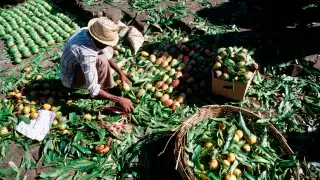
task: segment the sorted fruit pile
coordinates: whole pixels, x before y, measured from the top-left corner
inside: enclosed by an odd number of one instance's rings
[[[211,63],[213,55],[209,50],[201,47],[199,42],[189,43],[188,45],[183,43],[188,41],[181,38],[181,42],[175,45],[170,45],[170,43],[164,43],[157,47],[152,54],[147,51],[142,51],[141,54],[136,63],[129,64],[126,68],[125,72],[132,81],[134,86],[131,90],[129,85],[124,85],[124,90],[128,92],[133,91],[137,99],[141,99],[146,93],[149,93],[160,100],[164,106],[169,107],[175,110],[184,102],[187,96],[199,91],[201,95],[206,95],[206,92],[210,91],[208,84],[210,69],[211,68],[206,65]],[[120,84],[120,80],[115,81]]]
[[[187,135],[187,145],[186,149],[188,156],[188,165],[193,168],[195,174],[198,178],[203,180],[210,179],[221,179],[223,178],[227,180],[246,179],[267,179],[272,176],[275,179],[286,179],[289,175],[289,167],[295,166],[295,160],[282,160],[281,153],[277,142],[271,137],[268,129],[268,125],[261,125],[262,121],[249,127],[246,126],[244,119],[241,114],[233,117],[224,118],[204,119],[191,128]]]
[[[217,54],[215,57],[215,61],[213,67],[214,76],[217,78],[232,82],[246,82],[250,80],[253,76],[255,71],[258,70],[258,64],[252,59],[253,51],[248,51],[247,49],[240,47],[230,47],[226,48],[222,47],[224,48],[220,48],[217,50]]]
[[[22,58],[27,58],[38,53],[41,48],[45,48],[56,43],[62,43],[80,27],[67,16],[58,12],[55,8],[45,1],[39,0],[31,0],[29,1],[15,6],[9,9],[2,10],[0,14],[0,38],[5,40],[15,63],[20,63]]]

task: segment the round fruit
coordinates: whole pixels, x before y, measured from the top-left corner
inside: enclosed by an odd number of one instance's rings
[[[240,54],[236,54],[236,58],[239,62],[240,61],[246,62],[247,61],[246,54],[244,53],[238,53]]]
[[[206,142],[204,145],[205,148],[209,148],[213,146],[214,145],[210,142]]]
[[[171,84],[173,87],[177,87],[179,85],[180,81],[178,80],[173,80]]]
[[[141,56],[146,57],[150,56],[149,55],[149,53],[145,51],[142,51],[141,54]]]
[[[97,145],[95,149],[96,151],[96,152],[100,153],[105,147],[104,145]]]
[[[171,99],[166,100],[163,104],[164,106],[169,107],[173,104],[173,100]]]
[[[180,103],[176,101],[176,103],[175,101],[172,105],[172,110],[174,111],[178,108],[180,107]]]
[[[243,148],[246,152],[250,152],[251,150],[251,149],[250,145],[246,144],[243,146]]]
[[[31,113],[30,116],[31,119],[37,119],[38,117],[38,113]]]
[[[242,68],[244,67],[246,63],[242,61],[241,61],[237,63],[237,67]]]
[[[59,123],[58,122],[57,120],[53,120],[52,125],[55,126]]]
[[[225,177],[225,180],[237,180],[236,176],[227,174]]]
[[[29,114],[31,110],[29,106],[25,106],[22,110],[24,114]]]
[[[221,77],[222,73],[220,70],[216,70],[215,72],[215,76],[218,78]]]
[[[103,146],[105,147],[99,152],[102,154],[106,154],[108,151],[109,153],[110,147],[107,145]]]
[[[57,128],[62,131],[66,129],[66,128],[65,124],[62,124]]]
[[[240,130],[236,130],[235,133],[239,138],[240,140],[243,136],[243,132]]]
[[[168,89],[169,87],[169,85],[167,84],[163,84],[162,86],[162,90],[164,90],[164,91]]]
[[[220,62],[216,62],[214,65],[213,70],[217,70],[221,68],[222,64]]]
[[[222,79],[226,81],[229,80],[229,75],[227,73],[223,73],[222,77],[224,78]]]
[[[258,70],[259,66],[257,63],[253,63],[252,66],[253,71],[254,70]]]
[[[161,98],[162,96],[164,94],[159,91],[156,91],[154,94],[155,97]]]
[[[239,142],[240,139],[238,135],[235,135],[233,139],[233,142]]]
[[[31,67],[25,67],[24,70],[26,73],[29,73],[31,69],[29,68]]]
[[[38,80],[42,79],[42,75],[37,75],[36,78],[36,80]]]
[[[162,61],[161,64],[162,67],[164,68],[168,66],[169,65],[168,61]]]
[[[162,103],[163,103],[170,99],[170,96],[168,94],[164,94],[164,96],[163,94],[160,100]]]
[[[43,104],[43,109],[46,110],[50,110],[51,109],[51,105],[49,104]]]
[[[223,166],[224,168],[228,168],[230,166],[230,162],[227,160],[223,160]]]
[[[155,86],[155,87],[159,89],[160,88],[163,86],[164,82],[162,81],[158,81]]]
[[[36,113],[38,111],[34,108],[31,108],[30,111],[32,113]]]
[[[242,173],[240,169],[236,168],[233,172],[233,176],[234,175],[238,177],[241,176]]]
[[[66,134],[70,134],[70,132],[66,129],[64,130],[63,130],[62,134],[65,135]]]
[[[177,79],[183,76],[182,72],[181,71],[177,71],[176,76]]]
[[[148,90],[152,88],[152,84],[148,83],[145,85],[145,89]]]
[[[119,51],[118,50],[114,50],[114,56],[118,56],[119,55]]]
[[[155,92],[156,88],[155,87],[151,87],[150,90],[151,92]]]
[[[83,120],[90,121],[91,121],[92,117],[90,114],[85,114],[83,118],[85,119]]]
[[[124,92],[125,90],[126,92],[130,91],[131,88],[130,88],[129,84],[125,83],[123,85]]]
[[[236,158],[234,153],[230,152],[229,152],[227,156],[228,156],[227,159],[229,162],[234,162]]]
[[[153,54],[151,54],[149,58],[150,61],[154,63],[155,61],[156,63],[156,56]]]
[[[143,89],[140,89],[137,94],[137,97],[141,97],[147,92]]]
[[[26,117],[26,118],[30,118],[30,114],[29,113],[27,114],[22,115]]]
[[[168,73],[169,76],[172,76],[176,74],[175,69],[170,69]]]
[[[158,65],[161,65],[163,61],[163,58],[158,58],[156,61],[157,66]]]
[[[209,162],[209,166],[211,170],[215,170],[219,168],[219,162],[216,160],[212,160]]]
[[[7,127],[1,127],[0,130],[0,136],[4,136],[4,135],[8,134],[9,131]]]
[[[21,99],[22,95],[22,93],[16,93],[15,96],[17,99]]]
[[[251,135],[247,141],[247,143],[251,145],[256,143],[257,139],[258,138],[254,135]]]

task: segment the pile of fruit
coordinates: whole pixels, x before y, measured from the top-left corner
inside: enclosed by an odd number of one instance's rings
[[[137,99],[141,99],[146,93],[149,93],[160,100],[164,106],[172,108],[174,110],[182,104],[187,96],[199,91],[199,94],[204,95],[208,92],[210,92],[209,86],[207,86],[210,75],[210,69],[207,65],[211,63],[213,55],[209,50],[201,47],[198,42],[186,44],[188,38],[181,38],[180,42],[175,45],[170,45],[170,43],[165,43],[160,45],[154,49],[152,54],[147,51],[142,51],[140,56],[137,61],[126,66],[124,71],[133,82],[133,87],[131,90],[129,85],[125,85],[124,91],[128,92],[133,91]],[[119,51],[124,51],[118,46]],[[118,85],[121,81],[117,80]]]
[[[270,136],[267,125],[257,124],[250,126],[250,130],[246,125],[241,113],[234,117],[210,119],[204,119],[191,128],[187,135],[187,144],[186,151],[188,155],[188,165],[194,170],[194,174],[200,179],[204,180],[213,179],[223,179],[227,180],[246,179],[268,179],[269,177],[273,177],[273,179],[286,179],[288,176],[289,167],[295,165],[295,160],[282,160],[279,155],[281,152],[273,138]]]
[[[233,82],[246,82],[250,80],[253,76],[255,71],[258,70],[258,64],[252,59],[253,51],[248,51],[247,49],[240,47],[230,47],[226,48],[222,47],[224,48],[219,48],[215,57],[215,61],[213,66],[213,70],[215,78],[224,79],[222,80]]]
[[[20,63],[22,58],[27,58],[38,53],[41,48],[45,48],[56,43],[62,43],[80,27],[67,16],[58,12],[48,2],[41,0],[31,0],[25,3],[17,5],[9,9],[2,10],[0,14],[0,38],[5,40],[15,63]]]

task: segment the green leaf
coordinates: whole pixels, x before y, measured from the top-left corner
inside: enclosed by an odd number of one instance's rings
[[[228,134],[226,142],[223,149],[223,152],[226,152],[230,146],[232,140],[233,140],[236,128],[236,126],[232,125],[228,131]]]
[[[19,120],[25,122],[26,124],[30,124],[31,120],[30,122],[30,119],[22,115],[19,115],[17,116]]]
[[[244,120],[241,112],[239,112],[238,120],[239,124],[239,125],[244,132],[248,137],[252,135],[249,129],[248,129]]]

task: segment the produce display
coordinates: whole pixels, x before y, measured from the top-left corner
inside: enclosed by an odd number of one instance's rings
[[[187,140],[186,151],[188,155],[188,164],[194,171],[194,173],[198,179],[206,180],[211,179],[223,179],[227,180],[246,179],[287,179],[291,174],[290,167],[295,165],[295,160],[282,160],[288,157],[282,156],[278,143],[273,137],[269,131],[269,127],[264,120],[259,120],[253,124],[247,125],[244,118],[241,113],[233,117],[223,118],[204,119],[191,128],[187,134]]]
[[[9,51],[11,54],[15,63],[20,63],[23,58],[27,58],[38,53],[41,48],[46,48],[56,43],[62,43],[80,27],[67,16],[59,12],[47,2],[42,0],[31,0],[27,2],[20,4],[8,9],[2,10],[0,14],[0,38],[5,40]]]
[[[230,47],[226,48],[224,47],[217,50],[217,54],[214,59],[213,71],[216,78],[222,79],[226,81],[235,82],[239,81],[240,82],[246,82],[252,78],[254,74],[255,71],[258,70],[258,64],[252,59],[253,51],[248,51],[247,49],[240,47]]]
[[[136,63],[129,63],[124,67],[124,71],[133,82],[133,87],[131,90],[129,85],[125,85],[124,89],[130,97],[132,99],[141,99],[147,92],[160,100],[164,106],[169,107],[175,110],[184,102],[187,96],[199,91],[199,94],[205,96],[206,92],[210,92],[210,87],[206,86],[210,81],[210,66],[207,65],[211,63],[213,55],[209,50],[201,47],[199,41],[187,44],[188,38],[181,37],[179,43],[176,45],[170,45],[170,43],[164,43],[154,48],[152,48],[151,53],[146,50],[141,52],[140,57],[137,57]],[[126,52],[126,50],[120,47],[114,47],[117,49],[115,53],[122,52]],[[117,80],[118,85],[121,81]]]

